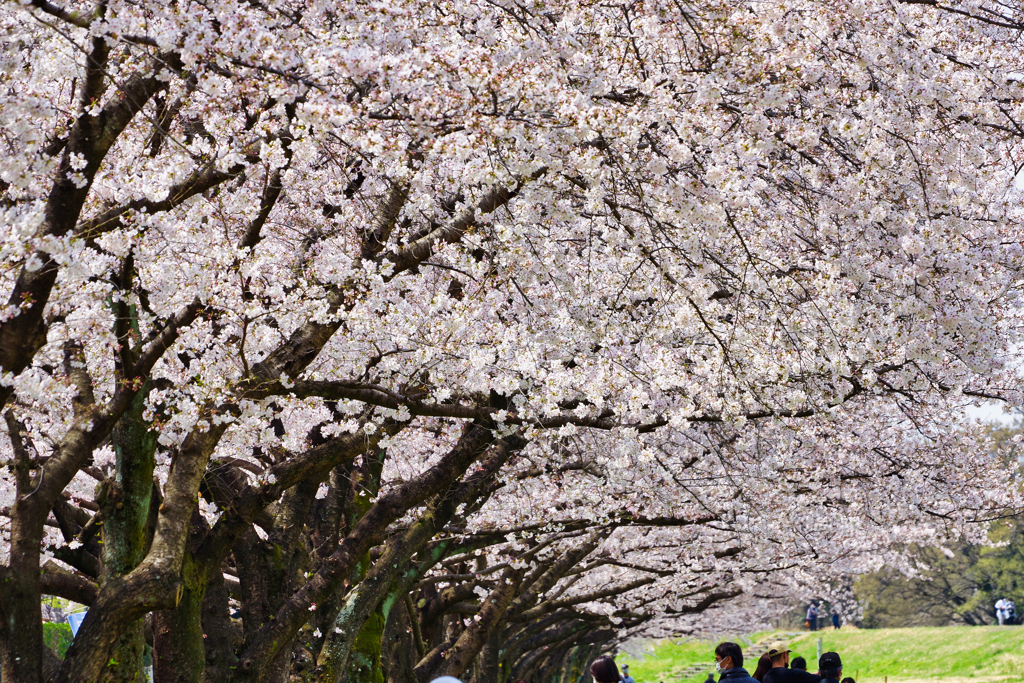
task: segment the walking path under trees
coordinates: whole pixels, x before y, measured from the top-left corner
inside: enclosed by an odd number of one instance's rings
[[[1015,368],[1021,322],[1020,202],[1012,184],[1024,137],[1018,18],[971,3],[837,2],[413,2],[29,0],[0,6],[0,290],[0,397],[6,434],[0,442],[0,671],[5,682],[134,681],[150,647],[157,682],[422,681],[445,673],[478,682],[571,680],[593,655],[637,634],[659,636],[738,597],[817,594],[852,573],[902,564],[901,546],[983,538],[987,522],[1023,505],[980,431],[961,422],[964,405],[996,397],[1020,404]],[[88,614],[63,662],[43,646],[40,596],[55,595],[88,605]]]

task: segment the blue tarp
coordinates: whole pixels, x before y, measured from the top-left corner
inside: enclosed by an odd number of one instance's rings
[[[78,613],[73,613],[68,615],[67,620],[74,636],[76,635],[79,628],[86,615],[86,612],[80,612]]]

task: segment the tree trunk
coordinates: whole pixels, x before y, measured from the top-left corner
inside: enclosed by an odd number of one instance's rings
[[[36,683],[42,680],[42,656],[44,645],[42,633],[40,572],[38,566],[41,534],[34,533],[33,525],[20,522],[15,512],[12,527],[12,551],[10,571],[3,584],[3,610],[5,637],[0,640],[0,676],[5,681],[17,683]]]
[[[477,614],[460,636],[441,664],[430,675],[434,677],[446,675],[456,677],[461,676],[493,633],[497,630],[506,612],[516,595],[522,580],[522,570],[510,568],[503,572],[496,587],[483,602]]]
[[[209,578],[203,603],[202,621],[205,649],[205,667],[202,678],[202,683],[221,683],[229,677],[238,660],[234,652],[241,641],[241,634],[231,620],[230,613],[228,587],[219,569]]]
[[[9,410],[5,415],[10,439],[14,450],[15,502],[10,511],[11,553],[8,570],[3,575],[3,597],[1,611],[3,618],[4,638],[0,639],[0,676],[3,680],[15,683],[36,683],[42,680],[44,643],[42,634],[40,549],[43,536],[43,528],[48,512],[33,495],[41,482],[41,470],[33,479],[31,457],[33,449],[23,426]]]
[[[155,463],[156,437],[142,418],[149,386],[145,386],[136,396],[111,433],[111,443],[116,454],[114,475],[104,482],[105,490],[103,496],[103,581],[112,576],[123,576],[135,569],[144,557],[148,546],[148,535]],[[142,668],[145,646],[143,622],[140,618],[119,635],[114,644],[102,681],[104,683],[137,683],[144,680]]]
[[[501,655],[501,634],[499,630],[495,630],[489,637],[478,658],[477,667],[477,673],[472,680],[472,683],[503,683]]]
[[[202,611],[203,593],[187,586],[183,589],[180,601],[175,609],[162,611],[154,613],[154,683],[200,683],[204,672],[205,658],[202,624]]]
[[[381,661],[381,649],[384,631],[385,619],[378,607],[365,621],[352,646],[348,664],[345,671],[347,683],[383,683],[384,677]]]
[[[386,621],[382,651],[382,666],[387,683],[409,683],[415,680],[413,669],[420,656],[420,645],[417,645],[414,631],[417,627],[413,625],[414,613],[409,610],[411,600],[401,600],[390,612]]]

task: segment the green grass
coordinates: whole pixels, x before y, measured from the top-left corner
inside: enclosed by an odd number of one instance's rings
[[[842,656],[845,676],[852,676],[860,683],[927,681],[1005,683],[1024,681],[1024,627],[946,627],[931,628],[825,631],[813,634],[804,634],[789,641],[794,656],[803,655],[812,670],[816,668],[817,638],[822,637],[824,651],[837,651]],[[620,664],[629,664],[633,677],[640,683],[701,683],[713,668],[715,642],[679,641],[661,641],[641,662],[622,655],[616,660]],[[682,679],[678,672],[695,663],[707,664],[704,674]],[[762,633],[750,638],[751,642],[771,639]],[[745,662],[746,668],[752,672],[755,662]]]
[[[620,667],[626,664],[630,665],[630,674],[639,683],[702,683],[714,669],[714,648],[720,641],[664,640],[656,644],[654,651],[639,660],[623,655],[616,658],[616,662]],[[694,664],[705,664],[707,669],[701,674],[683,679],[678,673]],[[751,636],[732,638],[744,645],[747,641],[754,643],[770,639],[770,633],[759,633]]]
[[[944,679],[958,678],[984,680],[1024,681],[1024,627],[958,627],[831,631],[821,632],[824,650],[840,652],[844,665],[844,674],[865,682],[889,680]],[[816,653],[816,637],[809,634],[791,641],[791,647],[804,653],[809,662]]]
[[[713,669],[714,659],[713,654],[714,644],[705,642],[685,641],[661,641],[655,648],[654,652],[649,654],[639,661],[623,655],[616,658],[616,662],[620,667],[625,664],[630,665],[630,674],[639,683],[666,683],[680,681],[703,681],[707,675],[696,678],[681,678],[678,673],[693,664],[710,662],[709,671]]]

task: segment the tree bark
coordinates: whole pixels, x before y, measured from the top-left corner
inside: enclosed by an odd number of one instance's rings
[[[103,532],[103,555],[104,581],[111,576],[122,576],[132,571],[144,557],[148,544],[148,531],[155,464],[156,436],[143,420],[148,385],[134,397],[131,405],[112,430],[111,442],[115,452],[115,467],[113,476],[104,482],[105,492],[102,508],[104,517]],[[142,665],[145,648],[143,625],[141,617],[119,635],[113,646],[102,683],[137,683],[143,679]]]
[[[448,653],[442,663],[432,672],[417,670],[417,675],[420,680],[442,676],[460,677],[480,651],[490,637],[498,628],[506,611],[512,603],[519,588],[523,573],[522,569],[510,568],[503,572],[497,586],[486,598],[479,611]]]
[[[231,621],[228,588],[222,573],[218,569],[208,580],[202,610],[202,626],[205,648],[205,665],[201,683],[220,683],[228,678],[237,662],[235,652],[236,646],[241,644],[241,634]]]
[[[403,534],[391,540],[382,554],[365,577],[354,587],[345,600],[323,646],[319,660],[321,677],[326,681],[340,683],[346,675],[349,653],[355,641],[363,637],[354,635],[361,632],[367,619],[376,618],[371,614],[378,612],[382,620],[386,620],[395,602],[406,593],[419,572],[409,564],[412,558],[424,548],[429,540],[449,522],[459,506],[474,502],[493,481],[494,477],[513,452],[513,448],[505,441],[498,441],[479,471],[470,476],[463,485],[450,487],[449,491],[431,504],[420,518]],[[398,579],[404,575],[405,581]]]
[[[306,584],[294,594],[275,616],[273,623],[261,629],[241,657],[241,662],[233,680],[239,683],[261,681],[271,662],[276,659],[286,644],[309,619],[309,606],[327,599],[345,579],[360,560],[385,531],[388,525],[414,506],[434,495],[460,477],[490,443],[493,437],[489,429],[473,424],[465,432],[456,446],[435,465],[421,475],[381,497],[355,526],[336,550]]]
[[[205,657],[202,620],[203,589],[188,586],[187,581],[177,605],[172,609],[155,612],[153,618],[154,642],[154,683],[201,683],[205,666]]]
[[[42,470],[32,477],[32,460],[35,450],[29,441],[24,425],[8,410],[4,415],[14,453],[15,502],[10,511],[11,554],[8,571],[4,573],[3,608],[5,638],[0,639],[0,678],[17,683],[35,683],[42,680],[44,650],[40,599],[42,579],[40,560],[45,518],[49,511],[43,500],[36,495],[43,476]]]

